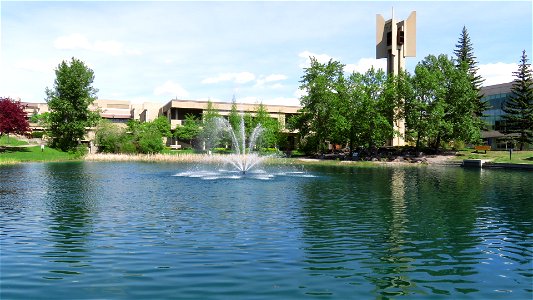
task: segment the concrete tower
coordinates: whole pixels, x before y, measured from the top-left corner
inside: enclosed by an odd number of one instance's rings
[[[386,21],[380,14],[376,15],[376,59],[387,58],[387,73],[397,75],[399,71],[405,69],[405,57],[416,57],[416,11],[411,12],[407,19],[397,22],[394,18],[394,11],[392,11],[392,18]],[[400,136],[395,137],[388,143],[392,146],[401,146],[405,145],[405,119],[394,120],[394,130],[399,132]]]

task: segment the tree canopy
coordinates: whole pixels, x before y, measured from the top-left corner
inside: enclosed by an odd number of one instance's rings
[[[56,78],[52,89],[46,88],[47,101],[50,111],[49,119],[50,125],[51,146],[65,151],[74,149],[86,134],[86,127],[95,126],[99,117],[98,113],[90,109],[90,106],[96,98],[97,89],[92,86],[94,79],[94,72],[80,60],[73,58],[70,62],[64,61],[59,64],[55,71]]]
[[[454,61],[445,55],[434,56],[430,54],[416,66],[415,73],[412,78],[413,90],[411,97],[406,97],[405,113],[408,137],[416,141],[417,148],[423,144],[438,149],[443,142],[463,141],[470,142],[477,141],[480,137],[481,120],[475,117],[476,103],[472,100],[477,97],[477,93],[471,84],[468,75],[465,71],[454,66]]]
[[[16,101],[10,98],[0,98],[0,136],[4,135],[15,134],[20,134],[22,135],[30,131],[29,124],[26,118],[26,113],[24,110],[24,105],[20,101]]]
[[[201,135],[202,129],[200,126],[200,121],[195,115],[191,114],[187,114],[184,121],[182,125],[177,126],[174,133],[177,138],[181,140],[186,140],[193,147],[193,141]]]

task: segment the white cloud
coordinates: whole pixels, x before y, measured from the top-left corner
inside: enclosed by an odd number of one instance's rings
[[[387,64],[387,60],[385,59],[363,58],[362,58],[355,64],[348,64],[344,67],[344,71],[348,73],[352,73],[355,72],[360,73],[364,73],[368,71],[372,66],[377,70],[378,69],[382,69],[386,71]]]
[[[264,80],[266,82],[278,81],[285,80],[288,78],[286,75],[280,74],[272,74],[270,75],[265,77]]]
[[[478,74],[485,79],[483,85],[486,86],[490,85],[510,82],[514,80],[513,73],[518,70],[518,65],[513,63],[507,63],[497,62],[499,63],[485,64],[479,65],[479,69]]]
[[[54,47],[57,49],[63,50],[84,49],[88,49],[92,47],[91,44],[86,37],[78,33],[76,33],[66,36],[61,36],[55,39],[54,43]]]
[[[126,48],[121,42],[116,41],[112,40],[106,41],[100,41],[98,40],[93,42],[89,41],[89,39],[83,35],[78,33],[75,33],[70,35],[65,36],[61,36],[55,39],[54,44],[54,48],[61,50],[76,50],[78,49],[91,51],[100,52],[116,56],[125,54],[130,55],[140,55],[143,53],[139,50]]]
[[[326,54],[317,54],[306,50],[302,52],[297,55],[301,58],[302,58],[299,65],[300,68],[309,68],[310,66],[310,57],[314,57],[319,63],[325,63],[329,62],[330,59],[334,59],[334,58]]]
[[[212,84],[227,81],[231,81],[240,84],[242,84],[255,80],[256,76],[252,73],[248,72],[241,72],[239,73],[227,73],[219,74],[218,76],[214,77],[210,77],[203,80],[202,79],[202,83],[207,84]]]
[[[277,97],[279,98],[275,98],[265,101],[262,102],[265,104],[274,105],[293,106],[300,106],[300,102],[298,98],[293,98],[281,97]]]
[[[308,95],[307,91],[299,88],[294,92],[294,96],[299,99],[302,97],[306,96]]]
[[[274,88],[279,88],[283,87],[283,85],[276,81],[282,81],[287,79],[288,78],[286,75],[280,74],[270,74],[272,75],[264,76],[260,77],[257,81],[255,86],[258,87],[263,87],[265,84],[270,83],[275,83],[267,87]]]
[[[157,86],[154,90],[154,95],[159,96],[166,95],[175,97],[183,99],[189,97],[189,92],[186,91],[180,84],[172,82],[173,81],[168,80],[163,84],[159,86]]]
[[[17,61],[19,62],[15,63],[15,68],[33,72],[46,73],[52,73],[57,66],[57,62],[55,61],[50,60],[30,59],[24,59],[26,60]]]

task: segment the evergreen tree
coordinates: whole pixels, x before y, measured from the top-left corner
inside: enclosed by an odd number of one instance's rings
[[[522,55],[518,69],[518,71],[512,72],[516,78],[513,82],[511,89],[512,93],[508,101],[505,102],[503,110],[506,113],[503,117],[506,122],[506,126],[504,132],[510,134],[519,134],[517,140],[520,145],[520,150],[523,150],[525,143],[533,144],[533,76],[531,66],[528,62],[527,56],[524,49]]]
[[[477,98],[475,99],[476,105],[476,109],[475,113],[477,117],[481,117],[484,111],[488,109],[488,104],[482,101],[483,96],[481,92],[481,88],[483,84],[484,80],[481,76],[477,74],[478,70],[476,58],[473,53],[474,52],[472,43],[469,36],[468,31],[464,25],[458,43],[454,52],[456,56],[457,60],[457,67],[467,72],[473,88],[478,94]]]

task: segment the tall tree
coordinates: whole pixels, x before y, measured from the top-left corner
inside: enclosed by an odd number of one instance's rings
[[[90,106],[96,98],[97,89],[92,86],[94,79],[94,72],[89,68],[80,60],[73,58],[70,62],[64,61],[60,63],[55,71],[56,77],[53,89],[46,88],[47,101],[50,111],[50,126],[51,146],[65,151],[73,149],[78,146],[79,141],[86,135],[86,127],[95,126],[99,116],[97,112],[90,110]]]
[[[28,120],[27,122],[26,115],[27,115],[24,109],[24,105],[19,102],[21,101],[16,101],[10,98],[0,98],[0,137],[5,134],[9,136],[9,134],[25,134],[30,130]]]
[[[259,123],[262,127],[263,131],[257,144],[260,148],[273,147],[278,147],[278,139],[280,134],[281,128],[280,124],[278,120],[271,117],[265,106],[261,102],[256,108],[255,116],[254,121],[254,129]]]
[[[187,114],[184,121],[182,125],[178,125],[175,130],[175,135],[178,139],[185,140],[193,147],[193,142],[201,133],[200,121],[195,116],[191,114]]]
[[[505,133],[514,134],[519,134],[517,140],[520,145],[520,150],[523,150],[525,143],[533,144],[533,77],[531,68],[531,64],[529,64],[525,50],[523,50],[518,70],[513,73],[516,78],[513,82],[511,89],[512,93],[508,101],[505,102],[503,110],[506,113],[503,117],[506,122]]]
[[[352,73],[348,79],[349,92],[348,105],[343,113],[347,121],[347,133],[345,134],[349,139],[350,150],[356,147],[374,148],[383,145],[387,140],[391,138],[393,133],[392,124],[389,117],[393,108],[390,102],[396,97],[387,97],[393,87],[392,83],[393,77],[387,78],[386,74],[381,70],[376,70],[372,68],[363,74],[359,73]]]
[[[474,55],[474,51],[472,43],[466,27],[464,26],[453,54],[457,55],[456,56],[457,62],[456,66],[469,74],[469,79],[474,89],[478,94],[475,100],[476,108],[475,113],[477,117],[481,117],[484,111],[489,108],[488,104],[482,101],[483,95],[481,92],[481,90],[484,80],[478,73],[479,69],[477,65],[476,57]]]
[[[436,149],[444,142],[458,140],[470,142],[478,139],[480,123],[477,118],[473,118],[476,107],[472,99],[476,98],[477,94],[470,83],[469,78],[465,72],[455,67],[454,62],[445,55],[434,56],[430,54],[416,66],[413,81],[413,97],[406,99],[406,119],[408,133],[410,137],[415,139],[418,148],[423,143]]]
[[[311,64],[309,68],[306,68],[302,77],[300,89],[306,91],[306,95],[302,96],[300,100],[302,107],[300,114],[293,124],[299,129],[301,137],[309,142],[313,145],[307,144],[318,152],[324,152],[327,140],[334,143],[340,142],[338,133],[342,131],[339,127],[343,124],[341,110],[339,110],[340,102],[339,92],[345,88],[345,83],[343,70],[344,65],[339,62],[331,60],[327,63],[323,64],[318,62],[316,58],[311,57]]]
[[[205,144],[205,149],[209,150],[216,146],[220,141],[220,132],[219,127],[218,129],[219,124],[217,120],[221,117],[220,113],[214,107],[213,103],[209,99],[208,103],[207,108],[202,115],[202,131],[200,135],[202,139]]]

